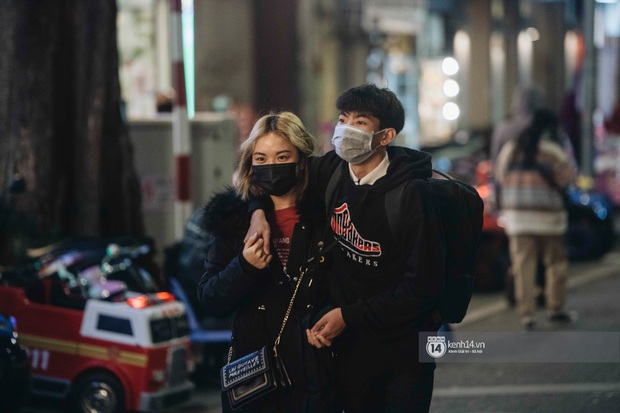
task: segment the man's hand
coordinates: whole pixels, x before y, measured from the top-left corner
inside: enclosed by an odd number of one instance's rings
[[[243,255],[247,262],[253,266],[259,269],[264,269],[268,265],[272,258],[271,254],[265,253],[263,247],[263,239],[259,238],[257,234],[253,234],[255,235],[250,236],[245,243],[243,251]]]
[[[312,328],[306,331],[308,343],[318,348],[327,347],[331,346],[334,339],[343,331],[346,326],[342,316],[342,312],[340,308],[336,308],[325,314]]]
[[[270,255],[270,227],[263,210],[255,210],[252,214],[250,222],[250,226],[244,240],[245,244],[251,237],[256,235],[258,238],[262,240],[262,246],[263,250],[266,255]]]

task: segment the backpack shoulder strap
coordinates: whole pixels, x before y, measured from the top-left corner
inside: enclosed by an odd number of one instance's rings
[[[432,172],[442,176],[443,177],[449,180],[454,180],[454,178],[448,174],[444,172],[434,169],[432,169]]]
[[[330,217],[336,200],[337,190],[339,186],[341,175],[342,177],[342,162],[340,162],[334,171],[328,183],[325,194],[325,204],[327,216]]]
[[[394,239],[399,240],[399,227],[401,226],[402,206],[402,198],[408,181],[404,181],[396,187],[389,190],[385,195],[385,209],[389,227]]]
[[[388,222],[392,235],[398,240],[399,229],[402,224],[400,220],[402,213],[402,198],[408,181],[404,181],[396,187],[388,191],[385,196],[385,208],[387,215]],[[447,174],[434,169],[431,170],[449,180],[453,180],[454,178]]]

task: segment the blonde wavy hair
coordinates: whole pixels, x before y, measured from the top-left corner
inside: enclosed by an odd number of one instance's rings
[[[293,190],[294,197],[297,203],[307,186],[308,180],[307,166],[308,162],[308,157],[317,153],[319,145],[317,139],[307,131],[301,120],[294,114],[288,111],[272,112],[261,117],[255,124],[248,137],[240,147],[240,157],[238,165],[235,171],[236,180],[234,184],[235,190],[241,198],[247,200],[253,196],[261,196],[266,194],[253,180],[252,163],[252,156],[258,139],[270,133],[275,133],[291,142],[297,148],[299,159],[297,166],[298,181]]]

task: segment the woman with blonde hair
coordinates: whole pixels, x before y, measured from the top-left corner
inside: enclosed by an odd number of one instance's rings
[[[198,295],[202,307],[208,315],[224,317],[235,312],[229,361],[238,359],[263,347],[271,349],[281,331],[277,352],[289,375],[291,384],[288,389],[272,393],[243,407],[241,411],[262,412],[333,412],[331,351],[309,346],[304,332],[328,309],[328,297],[325,285],[316,266],[308,263],[318,261],[325,226],[325,209],[320,200],[303,197],[307,182],[308,159],[318,148],[317,140],[307,131],[298,117],[289,111],[264,115],[255,124],[248,138],[241,146],[234,187],[215,195],[204,208],[203,227],[210,235],[204,274],[199,282]],[[249,226],[248,200],[257,196],[270,196],[275,208],[267,214],[273,229],[271,250],[274,254],[265,254],[262,239],[255,234],[243,242]],[[230,397],[224,392],[222,399],[224,411],[232,410]],[[289,317],[285,316],[294,293],[295,297]],[[285,317],[287,322],[281,330]]]

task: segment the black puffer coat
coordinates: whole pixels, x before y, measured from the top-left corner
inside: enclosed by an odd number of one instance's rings
[[[325,229],[324,206],[304,199],[298,206],[301,217],[294,230],[288,264],[288,277],[284,272],[276,253],[267,269],[259,270],[248,263],[242,255],[243,240],[248,228],[247,205],[230,189],[214,196],[204,208],[203,227],[209,234],[205,271],[198,285],[198,298],[207,315],[224,317],[236,311],[232,335],[233,350],[232,359],[237,359],[264,346],[272,347],[280,328],[299,275],[298,269],[308,258],[318,255],[318,244]],[[333,396],[331,357],[329,349],[316,349],[307,343],[305,332],[329,309],[328,294],[319,269],[306,272],[298,291],[292,311],[282,335],[278,351],[290,375],[294,387],[283,395],[266,399],[259,405],[247,410],[261,412],[331,412]],[[223,400],[224,411],[229,411],[225,394]]]

